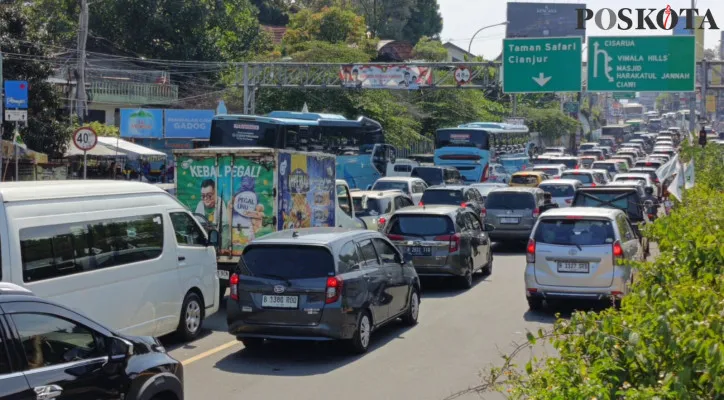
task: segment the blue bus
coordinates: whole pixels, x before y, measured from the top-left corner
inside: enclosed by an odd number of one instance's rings
[[[451,166],[457,168],[466,182],[474,183],[487,181],[490,175],[490,164],[495,152],[496,147],[514,143],[516,139],[529,139],[529,131],[526,126],[489,122],[477,122],[461,125],[455,128],[445,128],[436,130],[434,161],[435,165],[444,166]]]
[[[339,179],[344,179],[351,188],[365,189],[373,185],[376,180],[386,175],[388,164],[396,162],[396,149],[386,143],[381,123],[365,117],[350,121],[341,115],[282,111],[274,111],[265,116],[243,115],[217,115],[212,119],[210,138],[210,147],[265,147],[292,150],[322,152],[336,155],[336,174]]]

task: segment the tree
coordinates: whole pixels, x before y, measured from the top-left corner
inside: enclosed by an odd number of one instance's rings
[[[120,132],[119,128],[115,126],[109,125],[99,122],[93,122],[81,124],[74,118],[74,119],[71,125],[68,129],[68,133],[69,137],[75,130],[82,126],[89,127],[94,130],[99,137],[120,137]]]
[[[8,80],[27,80],[29,85],[29,105],[27,126],[21,129],[21,135],[25,143],[30,149],[47,154],[52,157],[60,157],[65,151],[69,138],[61,111],[61,103],[57,92],[47,80],[53,71],[51,65],[46,61],[50,51],[40,43],[46,43],[46,37],[41,33],[33,32],[28,19],[18,6],[7,5],[0,8],[0,52],[13,55],[5,57],[3,67],[4,78]],[[5,121],[3,139],[12,140],[14,125]]]
[[[417,43],[413,49],[414,53],[413,54],[416,59],[434,62],[446,61],[448,55],[447,51],[440,41],[423,36]]]
[[[402,32],[403,39],[416,44],[423,36],[438,38],[443,28],[443,21],[439,10],[439,6],[437,0],[417,0],[416,4],[412,10],[412,12]]]
[[[284,45],[293,45],[310,41],[322,41],[334,44],[340,43],[355,44],[361,44],[367,40],[363,18],[348,10],[344,10],[338,7],[326,7],[318,12],[307,9],[301,11],[291,17],[288,28],[284,38]]]
[[[715,49],[705,49],[704,51],[704,55],[703,55],[705,60],[710,61],[719,59],[719,54],[717,50]]]
[[[369,31],[376,37],[381,39],[404,40],[403,30],[410,19],[412,15],[414,6],[416,5],[417,0],[352,0],[362,15],[364,15]]]
[[[529,108],[525,107],[521,111],[531,132],[538,132],[544,140],[551,142],[565,135],[574,133],[580,127],[580,122],[570,117],[564,113],[558,108],[549,108],[545,109]]]

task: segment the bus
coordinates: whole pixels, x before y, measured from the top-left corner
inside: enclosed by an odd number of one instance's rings
[[[601,128],[601,136],[607,136],[614,137],[617,145],[629,140],[632,136],[634,131],[632,126],[628,124],[620,124],[616,125],[608,125]]]
[[[645,116],[645,108],[642,104],[634,103],[628,103],[623,105],[623,109],[624,121],[631,120],[644,120]]]
[[[436,130],[435,141],[434,164],[440,166],[452,166],[459,170],[461,175],[466,182],[486,182],[490,175],[489,166],[497,148],[507,145],[524,144],[529,140],[529,131],[526,126],[489,122],[476,122],[462,125],[455,128],[445,128]]]
[[[274,111],[265,116],[245,115],[217,115],[212,120],[209,147],[262,147],[326,153],[336,155],[336,175],[338,179],[344,179],[352,189],[366,189],[372,186],[377,179],[386,176],[389,164],[394,164],[396,159],[396,150],[393,146],[386,144],[383,130],[380,122],[364,117],[352,121],[340,115],[283,111]]]

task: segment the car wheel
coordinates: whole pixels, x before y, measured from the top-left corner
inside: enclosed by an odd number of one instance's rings
[[[367,311],[363,311],[358,317],[356,329],[352,338],[348,340],[347,344],[350,351],[355,354],[363,354],[368,350],[371,338],[372,324],[370,315]]]
[[[493,254],[492,249],[489,249],[489,255],[487,264],[483,267],[483,275],[488,276],[492,274],[493,264],[493,258],[494,258]]]
[[[180,319],[177,332],[183,341],[191,341],[197,338],[200,334],[204,316],[204,311],[203,302],[197,294],[193,292],[188,292],[182,304]]]
[[[473,273],[472,269],[469,269],[464,275],[458,278],[460,287],[465,290],[472,288],[473,284]]]
[[[419,310],[420,300],[419,295],[417,290],[413,288],[410,298],[408,309],[406,313],[402,316],[402,320],[405,325],[412,326],[416,325],[418,322]]]
[[[527,299],[530,311],[541,311],[543,308],[543,300],[539,298],[535,298],[529,297]]]
[[[256,350],[263,346],[264,344],[264,339],[262,338],[242,338],[244,339],[240,339],[245,348],[251,351]]]
[[[219,307],[225,307],[226,304],[225,299],[226,290],[228,289],[228,285],[221,283],[220,282],[219,291]]]

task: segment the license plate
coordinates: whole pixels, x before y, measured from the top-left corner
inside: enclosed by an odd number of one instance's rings
[[[229,275],[230,277],[229,271],[223,270],[217,270],[217,274],[218,278],[222,279],[229,280]]]
[[[267,295],[263,295],[262,300],[262,308],[283,308],[294,309],[298,308],[298,296],[289,296]]]
[[[569,262],[564,262],[560,261],[556,263],[558,272],[567,273],[589,273],[589,263]]]
[[[407,247],[406,249],[406,253],[411,255],[414,256],[430,256],[432,252],[432,251],[431,247],[427,246],[415,246],[413,247]]]
[[[503,224],[518,224],[519,222],[519,218],[500,218],[500,223]]]

